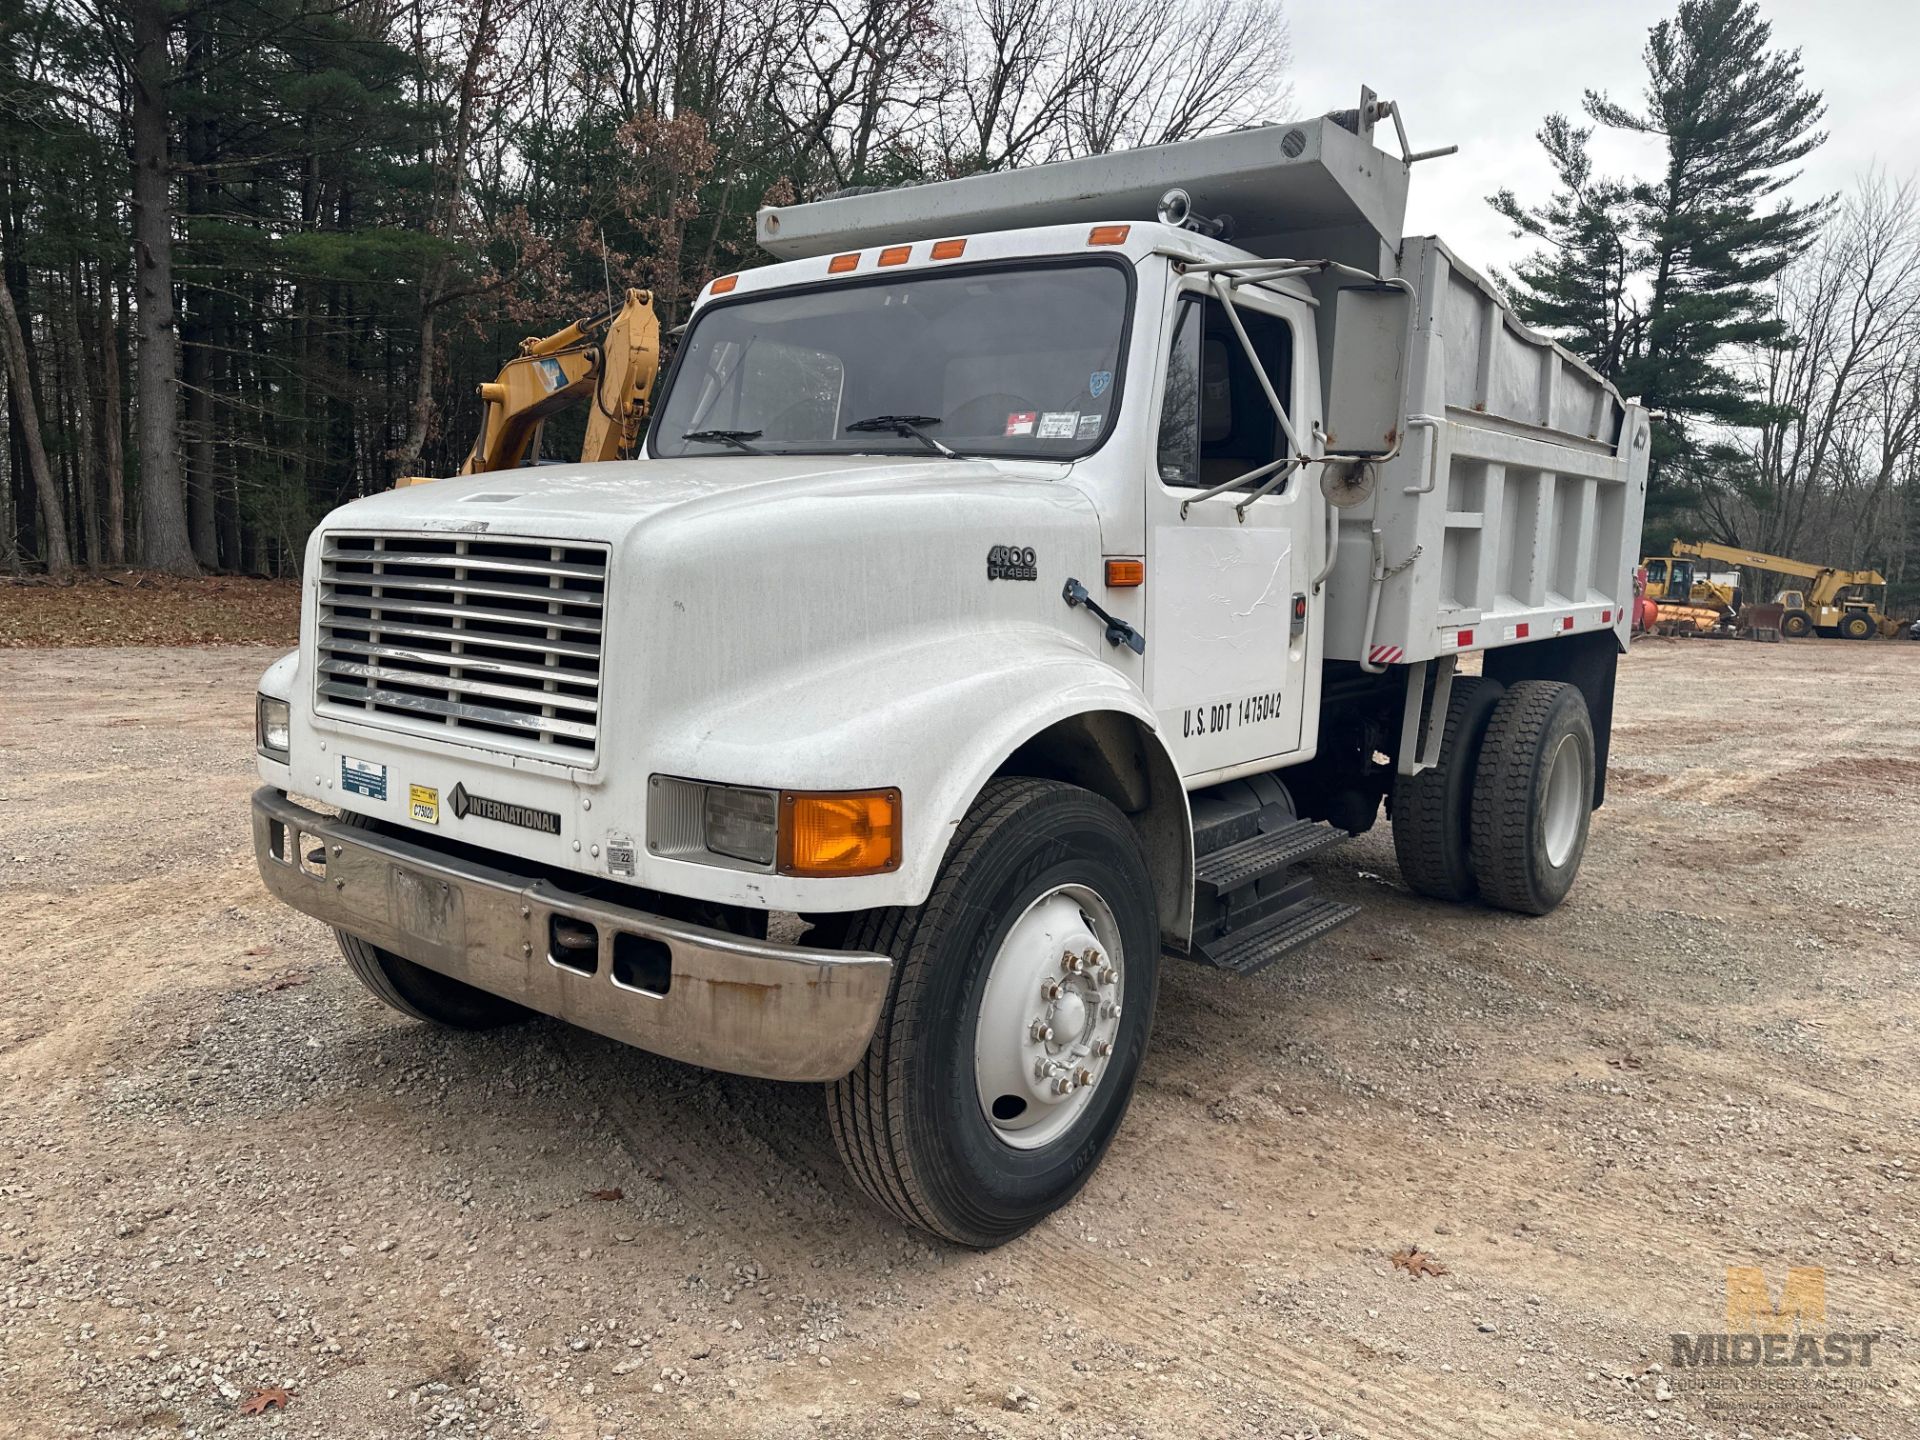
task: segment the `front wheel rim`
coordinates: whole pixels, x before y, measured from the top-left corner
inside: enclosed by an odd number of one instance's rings
[[[1582,812],[1584,786],[1579,744],[1575,734],[1563,735],[1554,751],[1548,770],[1544,811],[1543,839],[1548,863],[1555,869],[1563,868],[1570,857],[1578,838]]]
[[[1007,930],[990,966],[975,1026],[974,1057],[976,1091],[983,1116],[998,1140],[1016,1149],[1037,1149],[1055,1141],[1086,1113],[1113,1067],[1124,1000],[1125,964],[1118,923],[1110,906],[1092,888],[1072,884],[1053,887],[1032,901]]]

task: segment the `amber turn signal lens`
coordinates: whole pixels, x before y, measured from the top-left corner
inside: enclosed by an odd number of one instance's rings
[[[883,266],[893,266],[907,263],[911,254],[911,246],[896,246],[886,248],[881,251],[878,258],[878,265]]]
[[[830,273],[842,273],[854,270],[859,263],[860,257],[858,252],[833,256],[829,266]]]
[[[869,792],[782,792],[777,869],[784,874],[814,876],[857,876],[885,872],[899,867],[901,851],[900,794],[896,788]]]
[[[1125,224],[1096,226],[1090,232],[1087,244],[1096,246],[1125,244],[1130,233],[1130,226]]]
[[[937,260],[962,258],[968,241],[962,239],[949,239],[936,242],[931,248],[931,258]]]
[[[1105,582],[1108,588],[1131,588],[1141,586],[1144,582],[1144,561],[1137,559],[1106,559],[1105,564]]]
[[[735,275],[727,275],[718,278],[713,281],[710,288],[710,293],[716,295],[729,293],[737,286],[739,276]]]

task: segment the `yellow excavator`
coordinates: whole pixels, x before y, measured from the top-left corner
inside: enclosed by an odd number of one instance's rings
[[[1782,608],[1779,630],[1784,637],[1804,637],[1815,633],[1861,640],[1898,633],[1899,622],[1889,619],[1880,609],[1888,580],[1876,570],[1846,570],[1716,543],[1674,541],[1672,555],[1724,563],[1803,580],[1803,587],[1780,590],[1773,601]],[[1867,593],[1877,587],[1879,596]]]
[[[651,393],[660,365],[660,330],[650,291],[628,289],[624,304],[598,315],[586,317],[547,337],[528,337],[494,380],[477,387],[484,408],[480,428],[461,475],[521,467],[537,452],[542,427],[550,415],[590,396],[592,401],[580,458],[583,463],[629,458],[636,452],[649,410]],[[436,477],[415,476],[398,479],[397,488],[425,483]]]

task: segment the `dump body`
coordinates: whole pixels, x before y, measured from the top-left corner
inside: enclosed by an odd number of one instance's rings
[[[1599,629],[1613,629],[1624,645],[1629,632],[1632,566],[1644,508],[1649,432],[1640,412],[1578,358],[1520,323],[1485,279],[1461,263],[1437,237],[1405,240],[1397,271],[1414,285],[1418,299],[1409,370],[1408,436],[1400,456],[1381,466],[1369,499],[1339,511],[1339,550],[1329,584],[1333,599],[1327,638],[1329,657],[1375,663],[1410,662]]]

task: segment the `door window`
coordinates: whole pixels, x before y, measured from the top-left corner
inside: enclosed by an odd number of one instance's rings
[[[1183,300],[1178,311],[1165,381],[1157,461],[1162,481],[1171,486],[1211,488],[1283,456],[1286,438],[1220,300],[1195,296]],[[1291,404],[1294,351],[1292,328],[1284,319],[1241,306],[1237,313],[1283,406]]]

